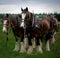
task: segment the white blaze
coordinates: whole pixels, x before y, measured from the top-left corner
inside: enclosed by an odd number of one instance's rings
[[[24,20],[22,20],[20,27],[24,27]]]
[[[24,27],[24,21],[26,14],[24,13],[22,13],[22,21],[20,27]]]
[[[7,20],[4,20],[3,25],[3,32],[7,32],[7,30],[6,26]]]
[[[22,19],[25,19],[26,14],[24,13],[22,13]]]

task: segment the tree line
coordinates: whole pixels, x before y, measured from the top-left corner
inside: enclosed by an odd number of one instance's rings
[[[59,22],[60,20],[60,13],[54,12],[56,13],[51,13],[49,14],[54,15],[54,17],[58,19]],[[39,14],[34,14],[36,15],[40,18],[44,18],[46,14],[47,13],[42,13],[44,14],[41,13]],[[2,19],[4,15],[5,14],[0,14],[0,19]],[[17,15],[19,14],[14,14]]]

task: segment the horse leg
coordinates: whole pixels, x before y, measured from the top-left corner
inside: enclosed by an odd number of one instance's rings
[[[22,36],[21,39],[21,46],[20,53],[22,53],[26,52],[26,48],[25,50],[23,39],[24,41],[24,36]]]
[[[42,41],[39,36],[38,38],[37,36],[36,40],[37,50],[37,52],[43,53],[42,48]]]
[[[34,45],[32,45],[34,49],[36,47],[35,38],[33,38],[32,40],[32,44]]]
[[[27,53],[27,54],[31,54],[33,50],[32,42],[32,38],[30,33],[28,33],[27,38],[28,36],[28,41],[29,47]]]
[[[24,48],[27,48],[28,46],[28,40],[27,36],[25,36],[24,41]]]
[[[52,37],[51,42],[53,45],[55,42],[55,37],[56,33],[55,31]]]
[[[18,38],[19,37],[15,36],[16,41],[15,46],[16,47],[12,50],[15,51],[19,51],[19,47]]]
[[[50,51],[49,42],[49,40],[47,40],[46,43],[46,50],[49,51]]]
[[[46,36],[46,50],[49,51],[50,51],[50,47],[49,44],[51,37],[50,33],[49,35],[48,33]]]

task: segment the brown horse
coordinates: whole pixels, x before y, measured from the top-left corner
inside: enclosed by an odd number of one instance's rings
[[[35,33],[36,42],[38,46],[37,49],[38,52],[42,53],[43,52],[42,49],[42,43],[43,37],[47,38],[45,39],[46,43],[46,48],[49,52],[50,48],[49,50],[49,41],[51,38],[51,36],[49,32],[50,28],[50,25],[48,21],[44,18],[45,19],[41,20],[39,19],[38,25],[37,23],[36,26],[34,33],[35,31],[34,35]]]
[[[20,16],[17,16],[6,14],[3,19],[3,32],[7,33],[8,34],[8,30],[11,28],[14,34],[16,42],[15,46],[14,51],[18,51],[19,49],[18,37],[22,38],[21,39],[21,48],[20,52],[25,52],[24,46],[23,45],[24,33],[24,29],[20,27],[20,24],[18,22],[20,21],[17,21],[22,19],[18,17]],[[8,39],[8,35],[7,36]]]
[[[49,21],[46,20],[45,18],[44,20],[41,20],[40,19],[36,17],[36,19],[33,18],[34,16],[32,13],[28,11],[28,8],[25,9],[21,9],[22,10],[21,16],[22,16],[22,23],[21,23],[21,27],[25,28],[26,29],[26,33],[28,38],[29,47],[27,52],[28,54],[31,54],[33,50],[33,47],[32,47],[32,41],[31,40],[32,38],[35,38],[36,44],[37,45],[37,51],[42,53],[42,40],[41,40],[43,36],[46,36],[46,42],[48,42],[47,45],[49,44],[49,40],[50,38],[49,38],[50,37],[48,32],[50,28],[50,24],[49,24]],[[39,22],[37,22],[37,24],[35,26],[33,26],[34,25],[34,20],[38,20]],[[47,49],[49,49],[49,47]],[[40,21],[39,20],[40,20]],[[49,36],[49,37],[48,36]]]
[[[37,24],[36,28],[37,26],[40,30],[39,34],[40,32],[40,36],[42,36],[41,39],[44,35],[46,39],[45,38],[46,44],[46,50],[49,51],[50,51],[50,49],[49,44],[51,40],[51,43],[54,43],[55,40],[54,37],[58,28],[58,20],[57,19],[52,17],[49,15],[48,14],[47,18],[43,18],[43,20],[39,20],[41,21]]]
[[[56,32],[58,29],[58,20],[49,14],[45,17],[50,23],[50,30],[51,30],[53,34],[52,33],[52,38],[51,43],[54,43],[55,42],[55,38],[54,37],[56,33]]]
[[[28,8],[24,9],[20,9],[22,10],[21,16],[22,18],[21,27],[23,27],[26,31],[26,35],[27,33],[29,47],[27,53],[27,54],[31,54],[33,50],[32,44],[32,40],[30,39],[35,38],[36,45],[37,47],[37,51],[42,53],[43,52],[42,49],[42,39],[44,35],[46,39],[45,38],[46,44],[46,50],[49,51],[50,51],[49,43],[51,38],[52,38],[53,32],[54,29],[54,32],[57,28],[57,20],[55,20],[56,24],[53,23],[54,25],[53,29],[51,27],[51,22],[45,18],[43,20],[39,20],[41,19],[37,17],[32,13],[28,11]]]
[[[24,9],[21,8],[22,14],[21,12],[22,21],[20,27],[22,27],[26,30],[25,34],[27,34],[28,39],[28,43],[29,47],[27,53],[30,54],[31,54],[33,49],[32,46],[32,39],[31,41],[32,37],[33,30],[32,26],[33,18],[33,14],[28,11],[28,8]]]

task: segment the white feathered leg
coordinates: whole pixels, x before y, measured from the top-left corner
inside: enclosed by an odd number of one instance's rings
[[[13,51],[18,51],[19,49],[19,43],[17,41],[15,44],[15,49],[14,47]]]
[[[50,51],[49,43],[49,39],[46,43],[46,50],[49,51]]]
[[[26,38],[28,37],[24,38],[24,48],[27,48],[28,46],[28,38]]]
[[[41,53],[42,55],[43,52],[41,46],[39,46],[41,45],[37,46],[37,52]]]
[[[40,45],[42,49],[42,43],[40,39]]]
[[[32,44],[34,45],[32,45],[34,49],[36,47],[35,38],[32,40]]]
[[[33,47],[31,46],[29,46],[27,53],[27,54],[31,54],[33,50]]]
[[[52,39],[52,44],[56,43],[55,42],[55,37],[53,37],[57,34],[56,33],[55,31]]]
[[[26,52],[26,49],[24,48],[24,44],[25,43],[21,42],[21,46],[20,53],[22,53]]]
[[[37,46],[37,52],[41,53],[42,55],[43,52],[42,47],[42,43],[40,39],[40,45]]]

